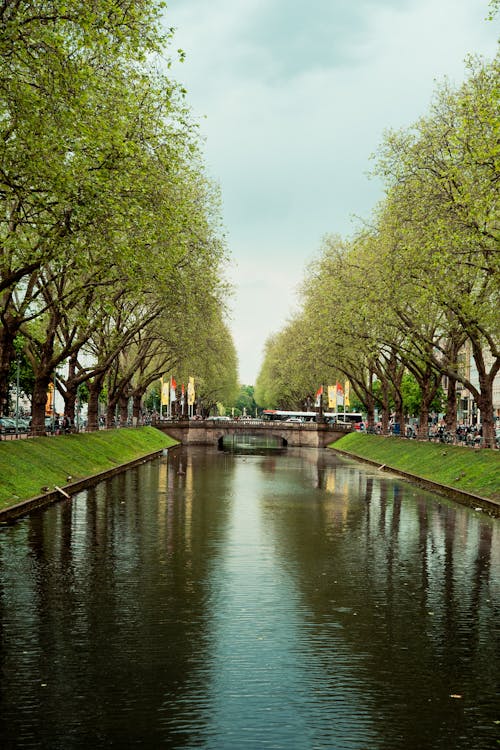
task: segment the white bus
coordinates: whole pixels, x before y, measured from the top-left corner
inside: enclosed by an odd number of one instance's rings
[[[271,410],[263,410],[262,415],[262,419],[268,421],[275,421],[312,422],[316,420],[317,413],[313,412],[294,411],[278,410]]]
[[[347,424],[351,424],[355,425],[364,422],[362,413],[358,412],[325,412],[324,415],[325,421],[331,423]]]
[[[263,410],[262,415],[262,419],[269,421],[315,422],[317,419],[317,412],[288,411],[284,410]],[[326,412],[322,415],[327,423],[334,423],[355,425],[363,422],[363,417],[362,413],[356,412]]]

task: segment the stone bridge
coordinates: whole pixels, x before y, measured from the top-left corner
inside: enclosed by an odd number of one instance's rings
[[[275,439],[279,447],[304,447],[323,448],[334,442],[353,429],[351,425],[336,425],[320,423],[292,423],[272,421],[248,420],[223,421],[207,419],[202,421],[193,420],[189,421],[165,421],[157,422],[154,426],[172,437],[184,445],[216,445],[222,448],[222,442],[225,437],[234,438],[248,436],[267,437]]]

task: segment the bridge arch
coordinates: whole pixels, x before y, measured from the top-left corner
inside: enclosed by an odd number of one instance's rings
[[[288,440],[284,435],[275,430],[262,432],[262,430],[249,430],[243,431],[226,429],[217,436],[217,448],[223,451],[225,442],[232,442],[234,447],[252,447],[252,443],[255,447],[264,448],[275,448],[279,449],[288,447]]]

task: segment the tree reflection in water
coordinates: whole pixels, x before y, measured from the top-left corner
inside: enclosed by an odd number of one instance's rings
[[[0,535],[0,619],[2,683],[0,702],[0,737],[5,748],[78,748],[138,745],[147,748],[334,748],[480,750],[493,745],[498,735],[496,696],[499,645],[500,551],[498,522],[327,451],[266,449],[265,455],[195,448],[170,452],[169,456],[144,465],[3,529]]]

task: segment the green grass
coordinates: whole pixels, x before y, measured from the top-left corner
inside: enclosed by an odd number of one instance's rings
[[[410,473],[429,480],[500,502],[500,454],[498,450],[479,449],[427,442],[419,442],[402,438],[385,437],[354,432],[343,437],[330,446],[361,457],[372,460],[388,467]]]
[[[170,446],[177,442],[153,427],[136,428],[49,437],[34,438],[0,442],[0,510],[42,493],[42,487],[64,486],[68,483],[67,477],[72,476],[71,481],[77,481]]]

